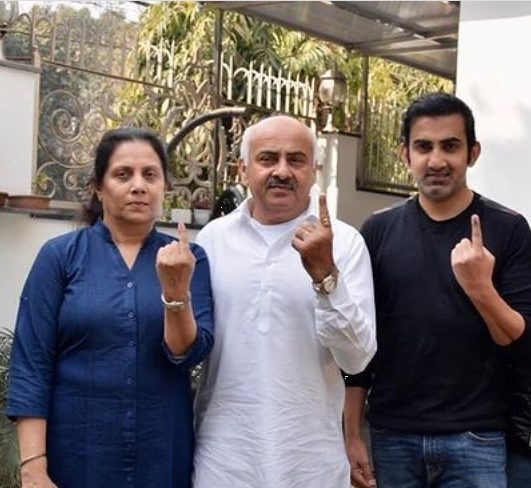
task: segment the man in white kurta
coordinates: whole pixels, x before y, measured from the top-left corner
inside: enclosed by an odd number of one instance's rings
[[[210,223],[199,233],[197,240],[209,257],[215,306],[215,345],[205,368],[196,399],[196,421],[195,488],[346,488],[350,486],[350,469],[344,446],[341,423],[345,389],[340,369],[353,374],[364,369],[376,351],[372,278],[369,257],[363,239],[355,229],[328,216],[325,199],[309,198],[315,175],[315,137],[302,123],[285,116],[275,116],[248,128],[242,144],[242,175],[253,195],[232,213]]]

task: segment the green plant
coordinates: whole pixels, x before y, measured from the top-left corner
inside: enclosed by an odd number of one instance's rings
[[[163,203],[163,207],[165,210],[178,209],[190,209],[190,204],[187,200],[184,195],[171,192],[167,192],[164,197]]]
[[[46,194],[52,184],[53,186],[53,180],[47,175],[39,171],[34,177],[32,183],[32,192],[35,194]]]
[[[7,404],[7,392],[9,376],[9,370],[10,356],[13,339],[13,332],[7,329],[0,329],[0,460],[0,487],[5,488],[18,488],[20,485],[20,477],[18,445],[15,426],[6,416],[5,412]]]

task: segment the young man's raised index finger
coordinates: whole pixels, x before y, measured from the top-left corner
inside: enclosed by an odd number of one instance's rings
[[[471,240],[474,247],[483,247],[483,243],[481,226],[479,217],[476,213],[471,216]]]

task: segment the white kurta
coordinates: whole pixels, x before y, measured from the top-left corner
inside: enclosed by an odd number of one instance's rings
[[[344,447],[341,424],[344,395],[344,386],[340,368],[349,373],[356,373],[364,369],[376,350],[372,276],[369,256],[363,239],[355,229],[340,221],[332,221],[334,260],[340,272],[338,287],[329,297],[320,296],[313,291],[310,277],[304,269],[299,255],[291,245],[294,229],[285,230],[270,246],[253,226],[246,201],[234,212],[207,225],[199,234],[196,241],[205,249],[210,261],[215,309],[215,345],[206,365],[196,400],[196,421],[195,488],[349,488],[350,470]],[[312,202],[311,209],[298,218],[298,222],[317,218],[316,202]]]

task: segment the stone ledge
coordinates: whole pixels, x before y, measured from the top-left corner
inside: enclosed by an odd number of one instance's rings
[[[79,215],[79,210],[70,208],[52,208],[45,210],[12,208],[3,206],[5,207],[0,207],[0,214],[11,214],[26,215],[31,218],[58,220],[64,221],[65,220],[77,220]],[[156,227],[176,228],[177,224],[173,222],[161,221],[156,221]],[[196,224],[195,224],[186,224],[187,229],[193,229],[198,230],[204,227]]]

